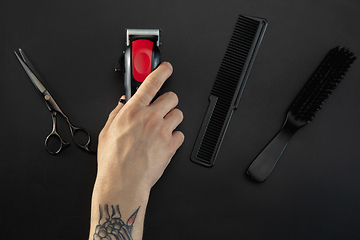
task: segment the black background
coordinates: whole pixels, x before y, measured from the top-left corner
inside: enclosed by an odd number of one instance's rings
[[[360,60],[356,61],[343,81],[333,93],[311,124],[300,130],[292,139],[269,179],[262,184],[251,182],[244,173],[250,163],[279,130],[284,120],[287,108],[328,51],[338,45],[348,47],[360,57],[360,2],[355,0],[319,1],[258,0],[246,1],[118,1],[114,0],[36,1],[3,0],[0,7],[1,127],[0,166],[1,170],[0,239],[84,239],[88,238],[91,193],[96,174],[96,158],[73,145],[56,156],[49,155],[43,146],[44,140],[51,129],[51,118],[42,100],[12,52],[20,47],[25,51],[41,75],[47,88],[74,124],[87,128],[92,134],[95,147],[98,135],[111,111],[124,91],[122,74],[113,72],[114,66],[125,45],[125,28],[162,28],[162,60],[170,61],[174,67],[173,75],[164,86],[162,92],[172,90],[178,94],[180,101],[179,106],[185,117],[179,128],[185,135],[186,139],[162,177],[152,190],[145,221],[144,239],[360,239],[360,94]],[[266,18],[269,24],[238,109],[234,113],[214,168],[206,168],[191,162],[189,157],[208,104],[208,97],[239,14]],[[59,130],[65,139],[71,141],[67,127],[61,120]]]

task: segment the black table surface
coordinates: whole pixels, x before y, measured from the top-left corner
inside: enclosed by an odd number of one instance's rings
[[[262,0],[242,1],[141,1],[91,0],[83,1],[7,0],[2,2],[0,10],[1,114],[1,155],[0,239],[87,239],[89,230],[90,202],[97,165],[95,155],[91,155],[72,145],[56,156],[48,154],[44,147],[44,139],[51,130],[51,118],[42,100],[12,52],[21,47],[33,62],[48,89],[72,122],[89,130],[93,137],[93,147],[97,146],[97,136],[111,111],[124,91],[122,74],[114,72],[114,66],[125,47],[125,28],[162,28],[162,60],[172,62],[175,72],[161,90],[177,92],[180,100],[179,107],[184,112],[184,121],[179,127],[186,139],[162,177],[152,190],[145,221],[144,239],[360,239],[360,60],[356,61],[344,79],[323,106],[312,123],[297,132],[291,140],[270,177],[262,185],[247,178],[244,171],[282,126],[288,107],[328,51],[335,46],[345,46],[360,57],[360,2],[355,0],[313,1]],[[240,103],[231,120],[215,165],[211,169],[190,162],[190,154],[207,107],[210,92],[239,14],[266,18],[269,24]],[[71,141],[69,132],[64,122],[60,121],[59,130],[66,140]]]

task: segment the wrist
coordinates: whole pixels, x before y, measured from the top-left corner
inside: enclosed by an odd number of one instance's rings
[[[93,197],[100,200],[104,199],[105,200],[110,200],[114,201],[124,199],[130,199],[130,198],[139,200],[143,201],[147,201],[149,197],[150,193],[150,187],[145,184],[138,182],[129,182],[125,180],[122,181],[121,179],[113,180],[106,178],[97,177],[94,187],[93,192]]]

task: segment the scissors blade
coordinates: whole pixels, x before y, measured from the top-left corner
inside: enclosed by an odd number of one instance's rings
[[[19,51],[21,55],[21,57],[18,55],[16,51],[14,51],[15,54],[22,66],[32,82],[38,90],[42,93],[43,93],[47,90],[46,89],[39,79],[35,74],[34,69],[31,63],[27,58],[24,53],[20,48]]]
[[[22,49],[19,49],[19,52],[22,59],[25,63],[30,69],[39,80],[41,83],[42,81],[42,80],[40,76],[33,65],[32,64]]]

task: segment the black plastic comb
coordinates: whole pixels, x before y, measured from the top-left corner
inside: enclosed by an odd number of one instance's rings
[[[237,108],[253,63],[261,42],[267,26],[267,21],[261,18],[249,17],[240,15],[238,19],[232,36],[226,52],[217,75],[216,79],[209,97],[209,105],[201,127],[193,150],[191,156],[191,160],[202,165],[210,167],[214,164],[224,136],[231,118],[233,111]]]
[[[284,124],[281,130],[257,157],[248,168],[247,173],[251,178],[258,182],[262,182],[265,181],[272,171],[287,145],[290,139],[297,130],[311,122],[322,105],[345,75],[347,71],[356,58],[353,53],[346,49],[341,47],[335,47],[329,52],[303,88],[290,107]]]

